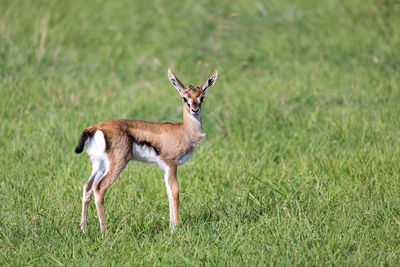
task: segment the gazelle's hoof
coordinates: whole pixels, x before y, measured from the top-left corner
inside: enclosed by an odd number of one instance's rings
[[[174,233],[175,229],[176,231],[176,226],[177,226],[175,222],[170,222],[170,227],[171,233]]]
[[[83,233],[86,233],[86,225],[87,227],[86,222],[81,222],[80,226],[81,224],[81,229]]]
[[[110,231],[106,228],[101,230],[102,234],[102,238],[106,238],[108,236],[109,232]]]

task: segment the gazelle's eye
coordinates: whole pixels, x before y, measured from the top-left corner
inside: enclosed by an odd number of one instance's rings
[[[183,96],[183,100],[186,104],[187,103],[187,99],[184,97]]]

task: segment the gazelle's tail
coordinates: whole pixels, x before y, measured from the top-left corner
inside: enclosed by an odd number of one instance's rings
[[[92,127],[89,127],[84,129],[79,140],[78,144],[75,149],[75,153],[80,154],[83,150],[85,143],[88,138],[93,136],[97,130]]]

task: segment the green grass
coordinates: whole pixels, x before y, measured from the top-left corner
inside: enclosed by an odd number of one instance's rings
[[[0,9],[0,265],[188,265],[400,265],[400,2],[387,0],[321,1],[186,1],[181,4],[171,1],[1,1]],[[101,120],[123,118],[178,122],[182,116],[179,96],[166,78],[168,66],[185,82],[200,85],[215,68],[219,70],[218,82],[208,91],[203,110],[203,128],[207,134],[191,162],[179,168],[182,225],[171,235],[168,225],[168,203],[161,171],[154,165],[130,164],[106,194],[106,212],[110,233],[105,239],[101,237],[94,205],[90,204],[87,235],[80,232],[81,188],[90,174],[90,162],[86,155],[76,156],[73,152],[82,129]]]

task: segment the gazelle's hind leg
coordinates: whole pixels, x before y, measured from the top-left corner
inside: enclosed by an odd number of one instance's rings
[[[87,222],[86,224],[87,217],[88,205],[91,199],[92,191],[92,189],[91,189],[96,173],[92,173],[92,174],[88,180],[83,187],[82,209],[81,217],[81,221],[80,226],[81,224],[81,229],[83,232],[87,232],[86,231]]]
[[[93,192],[92,185],[97,181],[103,176],[106,170],[105,162],[100,160],[92,160],[92,173],[90,177],[83,187],[82,209],[81,220],[81,229],[84,233],[86,230],[86,224],[88,208],[88,205],[90,202]]]
[[[106,228],[106,220],[104,210],[104,196],[106,192],[109,187],[115,180],[123,170],[129,161],[131,159],[123,156],[118,157],[114,156],[110,156],[110,166],[109,170],[102,178],[97,181],[95,181],[93,189],[94,190],[95,200],[100,226],[102,233]],[[107,230],[106,233],[107,235]]]

